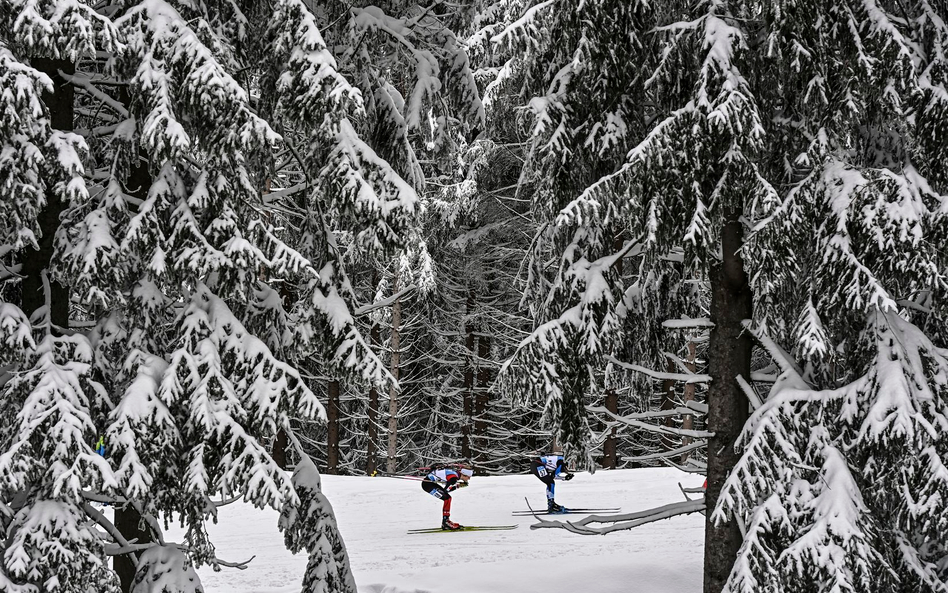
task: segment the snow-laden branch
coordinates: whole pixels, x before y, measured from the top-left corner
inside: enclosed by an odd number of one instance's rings
[[[711,379],[710,375],[704,374],[694,374],[672,373],[657,371],[638,365],[621,361],[610,355],[607,355],[605,360],[625,369],[641,373],[656,379],[665,380],[677,381],[685,383],[709,383]]]
[[[129,118],[129,112],[123,104],[95,87],[91,78],[80,75],[73,75],[66,73],[61,70],[57,70],[58,75],[71,84],[85,90],[104,104],[107,105],[125,118]]]
[[[671,409],[627,414],[622,416],[621,418],[638,420],[667,418],[673,416],[685,414],[689,415],[694,414],[708,414],[708,404],[691,400]],[[586,409],[592,413],[600,413],[607,414],[616,418],[620,418],[621,417],[601,406],[587,406]]]
[[[764,347],[781,370],[781,374],[778,381],[790,381],[787,385],[780,386],[782,388],[791,387],[797,389],[810,389],[809,385],[803,378],[803,372],[792,356],[788,353],[768,336],[754,327],[750,320],[744,320],[742,323],[743,327]]]
[[[674,462],[669,459],[665,459],[664,462],[674,468],[687,473],[703,475],[707,475],[707,464],[701,461],[692,459],[689,458],[688,463],[683,465]]]
[[[707,328],[712,328],[716,325],[708,318],[695,318],[691,319],[669,319],[662,322],[662,326],[666,328],[673,329]]]
[[[714,436],[712,432],[668,427],[660,425],[654,425],[632,418],[636,415],[624,416],[620,416],[611,412],[603,407],[587,407],[588,411],[606,414],[612,418],[615,422],[642,429],[662,434],[685,436],[704,439]],[[665,415],[672,415],[684,413],[692,414],[696,411],[691,408],[684,410],[680,407],[673,411],[665,411]],[[658,412],[654,414],[662,414]]]
[[[737,375],[736,380],[744,393],[747,397],[753,409],[758,409],[762,404],[761,399],[753,388],[741,375]]]
[[[663,352],[664,356],[674,363],[684,373],[688,375],[695,375],[694,371],[687,366],[688,364],[675,354],[668,352]]]
[[[647,461],[658,459],[664,460],[672,457],[676,457],[688,452],[707,446],[707,440],[701,439],[684,446],[669,450],[639,456],[621,457],[622,461],[632,461],[636,462]]]
[[[353,317],[357,317],[365,315],[375,310],[387,307],[404,296],[418,289],[417,285],[412,284],[403,288],[394,294],[381,300],[358,307],[353,312]]]

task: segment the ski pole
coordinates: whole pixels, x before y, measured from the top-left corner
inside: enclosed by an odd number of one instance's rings
[[[369,477],[384,477],[389,478],[409,480],[416,481],[422,481],[426,478],[414,476],[406,476],[391,474],[384,472],[374,471]]]

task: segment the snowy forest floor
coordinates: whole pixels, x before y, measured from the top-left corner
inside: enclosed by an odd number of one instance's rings
[[[557,529],[530,530],[533,517],[512,517],[510,511],[526,509],[525,496],[535,509],[545,506],[543,485],[532,475],[474,477],[469,487],[454,494],[452,519],[465,525],[519,524],[513,531],[450,533],[411,535],[406,530],[440,526],[441,502],[423,492],[418,482],[380,477],[347,477],[323,475],[323,489],[333,505],[350,557],[351,565],[360,593],[565,593],[582,592],[689,593],[701,591],[703,543],[703,516],[694,513],[603,536],[581,536]],[[246,570],[225,569],[217,573],[206,567],[199,570],[206,593],[298,593],[307,557],[286,552],[277,526],[277,514],[237,503],[220,509],[220,523],[208,527],[220,558],[237,562],[256,556]],[[689,487],[699,486],[703,478],[673,469],[636,469],[579,473],[571,482],[557,482],[557,503],[577,507],[621,507],[625,513],[683,500],[677,482]],[[170,539],[180,538],[180,532],[171,532]],[[585,515],[569,515],[575,520]]]

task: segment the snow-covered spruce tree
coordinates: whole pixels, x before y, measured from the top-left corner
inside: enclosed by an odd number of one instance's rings
[[[274,88],[277,93],[263,92],[263,97],[276,97],[286,85],[324,84],[327,62],[348,80],[346,91],[325,96],[315,93],[305,99],[311,103],[331,97],[343,107],[332,118],[324,118],[322,112],[304,104],[263,103],[283,134],[286,156],[277,156],[270,180],[276,218],[295,234],[294,245],[336,283],[332,303],[346,303],[352,311],[361,306],[355,286],[371,278],[352,278],[346,268],[362,269],[376,261],[389,269],[407,237],[406,231],[420,208],[418,193],[424,191],[426,175],[440,167],[460,137],[467,136],[482,119],[482,111],[465,52],[451,28],[464,8],[443,6],[431,12],[413,3],[393,2],[381,8],[370,3],[331,3],[313,12],[311,27],[333,51],[322,51],[319,57],[297,56],[293,59],[310,60],[311,69],[294,76],[276,76],[286,55],[282,46],[273,46],[260,71],[260,88]],[[342,389],[379,392],[378,380],[399,367],[390,355],[387,365],[375,364],[372,371],[342,382]],[[319,327],[307,320],[309,305],[295,313],[306,324],[294,337],[298,341],[320,333]],[[269,20],[271,10],[259,4],[250,13]],[[308,288],[283,282],[286,293],[304,293]],[[329,369],[327,380],[341,380],[342,370]],[[350,414],[370,416],[364,397],[357,398],[365,407]],[[383,395],[399,394],[390,383],[380,387]],[[299,30],[288,27],[279,34],[289,34]],[[380,335],[380,343],[391,341],[388,335]],[[392,307],[404,307],[401,299],[395,300]],[[396,437],[400,417],[395,418]],[[293,11],[305,9],[302,2]],[[322,453],[309,451],[317,459]]]
[[[348,568],[348,558],[329,502],[321,491],[321,478],[315,465],[305,452],[297,439],[293,438],[293,443],[300,458],[294,470],[292,480],[301,502],[297,505],[286,505],[281,512],[280,527],[284,532],[287,548],[295,553],[304,549],[308,552],[309,558],[302,585],[302,590],[311,593],[356,593],[355,582]]]
[[[614,288],[621,259],[642,240],[626,231],[619,204],[563,231],[561,211],[576,194],[621,164],[633,138],[640,134],[646,121],[642,109],[645,60],[628,61],[629,56],[650,54],[648,32],[655,17],[652,8],[640,2],[496,2],[487,12],[495,22],[485,21],[475,39],[481,38],[499,49],[494,58],[498,78],[489,85],[490,97],[518,96],[527,106],[529,143],[521,188],[529,184],[536,217],[542,224],[532,244],[527,292],[531,312],[538,326],[501,373],[501,386],[507,393],[524,395],[545,404],[545,418],[557,429],[559,443],[592,462],[587,446],[593,434],[586,407],[604,356],[614,352],[616,331],[621,322],[615,306],[623,300]]]
[[[773,121],[771,158],[761,164],[778,193],[751,218],[754,233],[749,254],[761,311],[759,329],[790,348],[801,365],[790,364],[776,347],[773,354],[784,370],[769,399],[746,426],[739,444],[744,453],[723,490],[713,520],[735,513],[747,526],[747,535],[727,584],[730,591],[948,591],[948,555],[944,535],[948,513],[946,347],[948,256],[943,247],[948,236],[948,194],[943,157],[948,142],[943,135],[948,97],[948,25],[934,3],[908,2],[895,9],[873,3],[798,3],[793,11],[776,12],[765,6],[761,16],[770,56],[748,56],[767,77],[784,83],[757,98],[781,109]]]
[[[944,151],[943,121],[929,116],[944,112],[945,20],[932,3],[921,1],[883,7],[875,3],[763,2],[712,1],[655,5],[649,35],[658,51],[632,49],[632,66],[615,68],[643,86],[639,109],[622,113],[628,151],[621,166],[572,194],[578,197],[564,207],[554,201],[555,231],[570,242],[563,252],[575,264],[556,275],[562,286],[602,253],[586,237],[598,237],[610,225],[624,225],[643,255],[642,277],[676,249],[682,249],[685,276],[707,279],[710,285],[709,402],[708,503],[713,506],[737,457],[732,446],[748,413],[742,385],[750,381],[752,342],[743,320],[758,319],[754,332],[775,356],[790,350],[805,362],[800,379],[835,389],[866,374],[881,318],[894,336],[910,333],[905,322],[931,332],[920,367],[914,364],[911,409],[931,408],[936,427],[944,409],[938,360],[944,328],[945,203],[942,166],[935,164]],[[841,415],[859,439],[847,438],[839,417],[818,414],[782,427],[804,438],[811,419],[842,456],[825,455],[836,477],[845,466],[861,490],[860,513],[846,514],[827,531],[848,550],[863,550],[852,558],[885,558],[892,570],[853,572],[839,554],[824,562],[805,550],[822,532],[799,536],[797,549],[767,540],[769,525],[782,525],[776,515],[764,522],[761,495],[785,488],[766,480],[741,485],[736,474],[724,501],[744,519],[762,520],[759,537],[743,541],[736,522],[722,507],[709,516],[706,535],[705,590],[832,590],[836,573],[842,590],[939,589],[942,552],[930,532],[945,514],[940,500],[920,485],[929,471],[936,481],[945,456],[938,437],[906,439],[900,423],[875,433],[855,420],[893,409],[888,383],[867,381]],[[538,76],[531,105],[544,107],[536,122],[553,107],[598,100],[597,86],[586,78],[599,74],[608,52],[597,53],[580,23],[568,29],[569,15],[596,11],[601,3],[531,2],[508,30],[528,33],[541,23],[555,39],[583,39],[542,65],[551,76]],[[538,126],[537,145],[551,168],[546,177],[600,148],[595,121],[576,109],[555,109],[560,125]],[[524,347],[524,361],[556,402],[567,351],[589,352],[591,340],[575,344],[561,338],[562,316],[551,315]],[[579,298],[612,306],[602,285],[575,283]],[[598,335],[603,317],[578,317],[575,326],[588,335]],[[807,517],[826,517],[826,507],[801,493]],[[565,159],[556,149],[573,134],[582,137]],[[768,450],[756,449],[755,467],[776,463]],[[741,488],[751,489],[737,507],[734,496]],[[898,533],[883,516],[895,510]],[[773,551],[774,565],[755,562]],[[742,570],[730,571],[739,549]],[[573,417],[574,435],[585,420]]]
[[[252,109],[249,91],[235,79],[247,26],[216,26],[222,23],[253,25],[260,31],[285,31],[267,37],[270,55],[297,56],[280,64],[286,71],[278,100],[312,110],[307,117],[326,123],[324,140],[344,168],[358,138],[329,132],[341,129],[348,85],[333,69],[306,7],[287,2],[274,18],[249,22],[232,4],[222,8],[149,1],[106,11],[113,20],[96,15],[81,2],[4,3],[3,78],[16,84],[4,87],[4,126],[11,128],[11,152],[4,145],[4,211],[3,262],[11,262],[10,249],[57,236],[56,255],[48,260],[39,286],[59,280],[73,290],[74,319],[35,316],[33,328],[15,303],[3,303],[4,353],[2,389],[5,447],[0,455],[6,537],[2,574],[4,590],[114,590],[119,583],[106,564],[106,555],[128,556],[132,571],[119,574],[127,592],[137,565],[140,580],[155,571],[148,559],[176,561],[174,551],[137,553],[162,541],[157,514],[178,512],[187,526],[186,563],[218,563],[202,524],[217,513],[212,497],[239,496],[255,504],[279,508],[299,501],[291,482],[262,445],[277,429],[289,427],[289,416],[315,417],[323,411],[298,372],[283,362],[302,355],[265,344],[264,317],[283,308],[268,279],[287,279],[312,289],[305,295],[316,306],[310,317],[328,331],[310,332],[299,347],[332,352],[332,364],[378,378],[379,373],[336,295],[339,279],[318,260],[319,267],[281,240],[248,162],[259,160],[281,139]],[[24,64],[39,51],[69,62],[52,70],[94,108],[82,110],[91,151],[81,168],[78,136],[50,131],[58,113],[47,96],[37,99],[50,80]],[[61,224],[42,229],[44,180],[66,205]],[[114,526],[87,503],[106,499],[119,506]],[[372,163],[354,158],[350,178],[374,178]],[[68,311],[68,299],[47,289],[39,295],[57,311]],[[58,329],[71,325],[92,330],[60,337]],[[106,456],[95,455],[92,444],[105,435]],[[343,181],[354,196],[368,197],[362,186]],[[112,54],[109,63],[96,61],[96,50]],[[4,296],[17,278],[4,274]],[[108,533],[104,541],[92,528],[96,522]],[[302,148],[302,158],[312,158],[317,148]],[[371,210],[384,218],[392,210],[382,207]],[[336,571],[349,571],[343,555]],[[294,77],[316,77],[294,85]]]
[[[4,540],[0,590],[14,591],[54,590],[84,592],[90,585],[101,591],[115,591],[118,583],[106,566],[103,541],[84,513],[83,488],[112,489],[116,484],[110,468],[93,450],[96,434],[94,422],[102,420],[109,398],[93,375],[93,350],[86,337],[62,335],[68,324],[68,295],[54,269],[53,248],[61,211],[87,199],[82,159],[85,143],[71,131],[74,115],[73,93],[64,79],[75,60],[100,48],[115,48],[114,30],[88,7],[77,3],[54,8],[47,3],[36,3],[26,10],[18,3],[5,2],[0,5],[0,191],[0,259],[0,310],[0,428],[3,434],[0,452],[0,519]]]
[[[935,346],[920,330],[895,312],[874,312],[864,338],[875,350],[864,375],[840,388],[820,390],[809,386],[796,368],[788,363],[765,404],[751,418],[739,443],[745,452],[723,490],[717,513],[739,512],[747,525],[747,535],[726,589],[732,591],[947,591],[944,499],[948,489],[946,421],[948,350]]]

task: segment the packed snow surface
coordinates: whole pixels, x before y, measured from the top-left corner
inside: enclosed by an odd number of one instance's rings
[[[525,496],[536,510],[545,506],[544,485],[532,475],[473,477],[470,486],[453,493],[452,519],[464,525],[519,525],[512,531],[410,534],[406,530],[440,526],[442,502],[423,492],[419,482],[383,477],[347,477],[323,475],[323,489],[334,507],[360,593],[696,593],[701,590],[704,517],[693,513],[602,536],[582,536],[558,529],[530,529],[533,517],[513,517],[510,511],[526,509]],[[256,556],[246,570],[225,569],[216,573],[204,566],[199,572],[207,593],[298,593],[307,557],[286,552],[277,526],[277,513],[235,503],[220,510],[220,523],[208,526],[220,558],[236,562]],[[671,469],[636,469],[578,473],[571,482],[556,482],[556,501],[572,507],[621,507],[623,512],[632,512],[684,500],[678,486],[699,487],[704,478]],[[570,515],[553,520],[577,519],[585,515]]]

